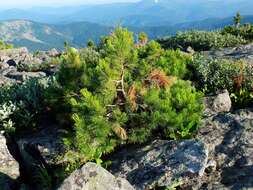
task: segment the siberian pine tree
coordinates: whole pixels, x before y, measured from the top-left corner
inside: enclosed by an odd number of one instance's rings
[[[57,75],[58,87],[55,91],[60,93],[54,95],[55,102],[50,106],[55,107],[59,105],[66,108],[68,114],[72,122],[72,128],[69,138],[65,141],[71,151],[76,152],[81,158],[80,164],[90,159],[100,161],[101,156],[110,152],[118,145],[128,143],[141,143],[158,136],[162,138],[170,139],[187,138],[191,136],[197,128],[200,120],[202,109],[201,98],[201,94],[197,92],[190,82],[182,80],[187,72],[187,65],[191,58],[179,51],[165,50],[161,48],[159,44],[153,41],[141,46],[135,45],[133,34],[126,29],[119,27],[108,36],[102,39],[97,50],[89,48],[78,51],[70,47],[63,59],[60,69]],[[61,111],[65,109],[60,109],[57,113],[66,114]]]
[[[234,23],[237,29],[238,27],[239,29],[239,27],[241,23],[242,17],[240,13],[241,12],[237,12],[235,16],[234,17]]]
[[[87,46],[87,47],[91,48],[95,48],[95,46],[96,46],[94,41],[90,39],[89,41],[88,39]]]
[[[146,45],[148,41],[148,37],[146,33],[142,32],[140,33],[139,33],[138,37],[138,41],[139,45],[143,45],[142,46]]]

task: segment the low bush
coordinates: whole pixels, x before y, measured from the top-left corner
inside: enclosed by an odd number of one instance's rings
[[[253,39],[253,25],[249,23],[248,23],[246,24],[245,24],[239,27],[233,26],[225,26],[223,30],[222,31],[223,34],[231,34],[235,36],[241,37],[248,41],[249,42],[251,42]]]
[[[210,32],[204,31],[189,31],[185,32],[180,32],[175,35],[175,36],[159,39],[158,41],[162,46],[163,48],[170,49],[185,49],[191,46],[194,50],[199,51],[206,51],[212,49],[222,48],[227,47],[233,47],[240,44],[245,44],[246,40],[240,36],[236,36],[229,33],[223,33],[219,31],[214,31]]]
[[[193,71],[192,80],[194,80],[198,89],[203,89],[207,93],[214,93],[219,90],[226,89],[232,94],[232,99],[235,107],[241,108],[242,107],[249,106],[252,101],[253,83],[253,76],[252,67],[248,64],[242,60],[238,60],[238,61],[222,59],[209,58],[205,56],[199,54],[194,57],[192,64]]]
[[[253,104],[253,89],[249,90],[244,88],[242,88],[237,91],[231,94],[231,99],[235,108],[239,108],[239,109],[247,107],[251,107]]]
[[[226,89],[230,92],[233,92],[243,86],[247,89],[250,89],[252,84],[253,76],[251,67],[247,65],[244,61],[241,60],[237,61],[222,59],[209,58],[205,56],[201,55],[196,55],[192,64],[193,69],[194,67],[194,80],[197,82],[198,88],[206,89],[208,93],[209,92],[214,92],[221,89]],[[241,83],[237,85],[236,81],[242,74],[244,78],[237,82]]]
[[[12,49],[13,47],[13,45],[12,44],[8,44],[1,40],[0,41],[0,50],[8,49]]]
[[[44,96],[43,95],[45,90],[49,85],[50,82],[49,79],[41,79],[37,80],[34,79],[26,81],[24,84],[15,84],[11,86],[5,86],[0,88],[0,126],[3,127],[6,132],[15,132],[22,131],[26,129],[30,129],[36,126],[36,122],[39,116],[45,107],[43,103]]]

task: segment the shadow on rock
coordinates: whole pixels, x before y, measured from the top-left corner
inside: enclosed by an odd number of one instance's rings
[[[253,165],[249,166],[245,166],[241,167],[240,168],[236,166],[225,168],[223,170],[221,176],[222,180],[221,178],[222,185],[223,184],[230,187],[231,190],[235,190],[249,188],[253,188]]]
[[[247,126],[253,120],[245,119],[239,119],[226,115],[227,116],[218,117],[214,118],[221,123],[229,123],[229,130],[227,130],[223,137],[223,140],[221,144],[215,148],[216,156],[219,161],[219,167],[221,171],[221,183],[230,189],[235,190],[243,189],[248,188],[253,188],[253,159],[252,161],[253,155],[253,145],[252,140],[253,136],[252,129],[252,125]]]
[[[11,178],[7,175],[3,173],[0,172],[0,189],[3,190],[16,190],[18,189],[18,185],[17,181]]]

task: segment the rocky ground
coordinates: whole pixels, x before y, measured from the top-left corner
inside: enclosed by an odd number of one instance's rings
[[[205,52],[205,54],[206,54],[213,57],[218,58],[235,59],[243,59],[249,64],[253,64],[253,44],[249,44],[247,45],[241,46],[229,48],[227,48],[215,50]]]
[[[51,73],[53,69],[50,64],[52,60],[52,58],[54,58],[60,55],[60,53],[55,49],[46,52],[44,51],[40,51],[33,54],[28,51],[27,48],[18,48],[16,49],[0,50],[0,86],[8,84],[16,83],[20,83],[30,78],[39,78],[44,77]]]
[[[173,141],[155,140],[144,145],[134,146],[123,148],[110,157],[112,163],[107,170],[93,163],[87,163],[81,168],[73,172],[58,188],[58,190],[142,190],[155,189],[160,186],[182,189],[193,189],[214,190],[221,189],[234,190],[253,189],[253,109],[249,108],[241,110],[233,110],[228,92],[224,91],[216,95],[206,97],[204,100],[206,106],[202,126],[194,139],[190,140]],[[36,175],[36,171],[42,168],[49,170],[64,162],[64,160],[56,160],[56,156],[61,154],[64,150],[62,143],[58,137],[65,132],[49,125],[48,128],[44,129],[39,132],[14,139],[10,139],[1,133],[0,136],[0,189],[6,190],[19,189],[25,189],[25,185],[20,184],[24,177],[24,170],[27,178]],[[43,77],[49,74],[44,71],[28,72],[19,70],[17,66],[32,63],[43,64],[60,54],[54,50],[47,52],[40,52],[35,55],[33,55],[24,48],[19,49],[0,51],[0,83],[3,84],[17,82],[21,82],[31,77]],[[253,46],[243,46],[238,48],[222,50],[214,52],[208,52],[212,55],[238,58],[253,59]],[[38,188],[35,181],[31,183],[34,189]],[[51,66],[47,69],[52,69]]]

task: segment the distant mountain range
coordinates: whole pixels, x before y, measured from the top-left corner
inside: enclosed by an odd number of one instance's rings
[[[232,23],[232,18],[238,10],[243,15],[252,15],[253,11],[253,0],[158,0],[140,0],[139,2],[131,3],[118,3],[98,5],[89,5],[66,7],[36,7],[28,9],[18,9],[0,10],[0,38],[17,46],[26,46],[31,50],[38,50],[36,49],[46,50],[55,47],[62,50],[65,40],[75,47],[85,46],[88,38],[98,42],[101,35],[107,35],[117,25],[127,26],[132,31],[136,34],[141,31],[145,32],[153,39],[174,34],[178,31],[193,29],[213,30]],[[253,22],[253,16],[245,16],[244,22]]]
[[[233,16],[238,10],[244,15],[251,15],[253,12],[253,0],[175,0],[142,0],[135,3],[119,3],[99,5],[88,5],[68,7],[60,7],[56,8],[48,7],[37,7],[29,9],[13,9],[0,11],[0,20],[19,19],[23,19],[32,20],[38,22],[54,24],[80,22],[89,22],[112,26],[119,24],[136,27],[149,26],[165,26],[186,22],[193,22],[210,18],[224,18]]]
[[[52,48],[63,49],[65,40],[72,46],[77,47],[84,47],[89,39],[91,39],[98,43],[101,36],[108,35],[114,28],[109,26],[105,26],[100,24],[96,24],[87,22],[78,22],[67,24],[44,24],[32,21],[26,20],[11,20],[7,21],[0,21],[0,38],[9,43],[13,44],[17,47],[24,46],[28,47],[31,51],[40,50],[47,50]],[[207,19],[200,21],[193,22],[189,22],[166,26],[152,26],[154,27],[146,26],[140,27],[132,26],[128,26],[129,30],[133,31],[136,35],[140,32],[143,31],[147,33],[152,40],[157,38],[175,34],[178,31],[190,30],[194,29],[203,30],[213,30],[221,28],[227,25],[232,24],[232,17],[223,19]],[[249,22],[253,23],[253,16],[244,16],[244,22]]]

